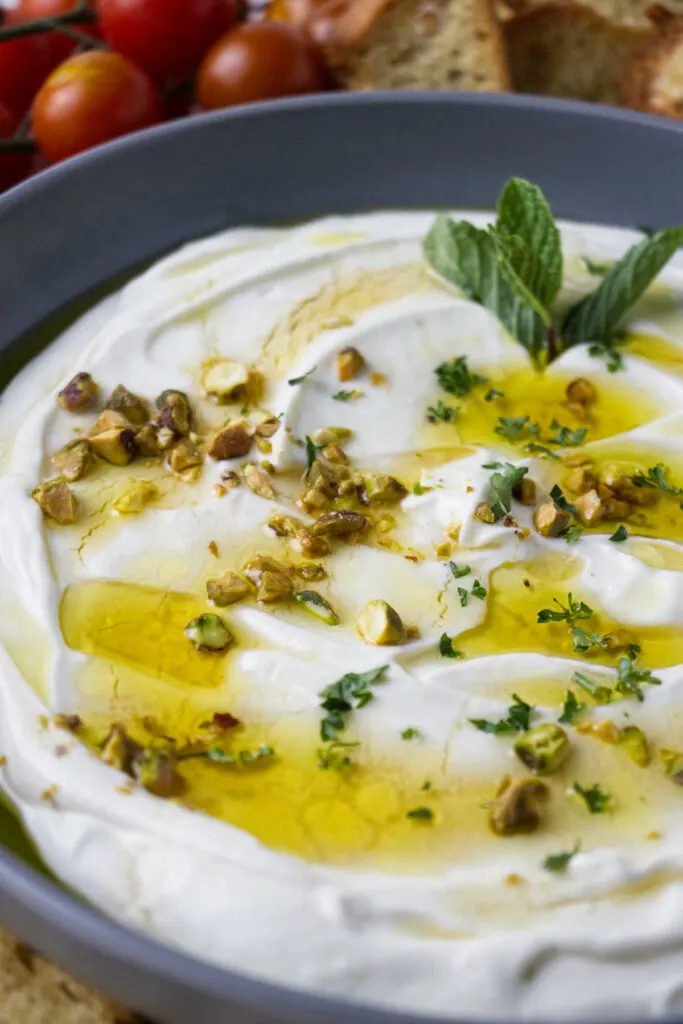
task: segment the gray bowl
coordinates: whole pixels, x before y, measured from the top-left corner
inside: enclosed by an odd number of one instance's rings
[[[175,123],[116,142],[38,176],[0,199],[0,372],[5,381],[32,356],[44,335],[36,326],[80,296],[183,241],[234,225],[275,223],[366,209],[465,206],[491,207],[504,181],[513,174],[527,177],[543,186],[557,215],[617,225],[662,227],[683,222],[683,125],[602,107],[513,96],[422,94],[338,95],[242,108]],[[115,923],[54,884],[11,853],[0,848],[0,921],[18,936],[85,981],[164,1024],[273,1024],[277,1021],[385,1024],[408,1024],[417,1018],[361,1006],[314,997],[203,964]]]

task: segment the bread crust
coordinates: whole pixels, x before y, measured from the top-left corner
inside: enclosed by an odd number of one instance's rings
[[[645,50],[624,65],[618,84],[618,103],[632,109],[683,120],[683,17],[662,16],[658,9],[653,13],[661,31]]]

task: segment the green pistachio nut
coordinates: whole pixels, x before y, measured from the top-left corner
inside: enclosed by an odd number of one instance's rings
[[[225,650],[234,643],[234,637],[220,616],[212,613],[207,613],[191,620],[186,626],[184,631],[186,636],[198,650],[217,652]]]
[[[539,775],[547,775],[556,772],[564,763],[570,753],[570,742],[566,733],[560,726],[553,723],[544,723],[531,728],[515,742],[514,749],[517,756],[527,768]]]
[[[321,595],[314,591],[310,590],[303,590],[294,595],[296,602],[298,603],[309,612],[317,617],[327,624],[333,626],[339,624],[339,617],[332,607]]]

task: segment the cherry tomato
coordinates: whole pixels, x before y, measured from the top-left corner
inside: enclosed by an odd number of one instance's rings
[[[41,84],[52,67],[52,49],[45,35],[33,35],[0,42],[0,101],[8,106],[20,118],[25,114]]]
[[[197,97],[204,109],[215,109],[253,101],[319,91],[324,88],[324,69],[319,55],[302,33],[284,24],[266,21],[242,25],[221,37],[209,51],[199,69],[197,80]]]
[[[73,10],[76,4],[76,0],[20,0],[18,7],[8,13],[8,24],[15,24],[54,16]],[[46,37],[52,49],[52,67],[55,67],[70,56],[78,45],[77,41],[70,39],[67,35],[57,32],[46,33]],[[75,23],[70,26],[96,38],[101,37],[96,24],[87,23]],[[94,9],[94,0],[90,0],[89,6]]]
[[[237,14],[236,4],[220,0],[97,0],[105,40],[116,50],[132,60],[158,81],[177,80],[191,76],[214,41],[235,22]]]
[[[29,174],[31,167],[32,155],[28,153],[0,153],[0,193],[16,184]],[[4,104],[0,103],[0,139],[10,138],[16,131],[19,121],[17,115]]]
[[[162,116],[161,103],[156,88],[148,76],[121,54],[105,51],[92,51],[72,57],[52,72],[39,91],[33,106],[33,131],[41,151],[52,162],[57,162],[96,145],[159,122]]]

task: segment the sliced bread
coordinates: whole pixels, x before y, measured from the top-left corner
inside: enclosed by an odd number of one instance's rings
[[[619,24],[604,17],[585,5],[571,2],[548,2],[533,6],[505,22],[503,26],[513,87],[518,92],[564,97],[611,104],[618,103],[621,76],[625,65],[641,54],[658,35],[652,25],[638,27]]]
[[[492,0],[277,0],[274,9],[275,15],[305,27],[324,49],[333,74],[340,85],[351,90],[387,89],[415,89],[505,91],[509,88],[509,76],[501,30],[491,6]]]
[[[660,23],[662,28],[660,36],[623,68],[619,84],[619,100],[625,106],[655,114],[663,115],[683,120],[683,17],[669,19],[665,17]]]

